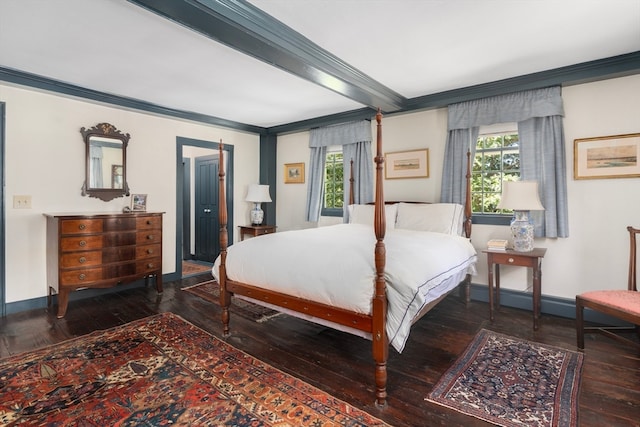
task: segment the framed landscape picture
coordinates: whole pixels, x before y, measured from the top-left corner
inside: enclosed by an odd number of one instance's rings
[[[640,133],[578,139],[574,140],[574,179],[622,178],[635,177],[640,177]]]
[[[429,149],[420,149],[418,150],[385,153],[385,179],[411,178],[425,178],[429,177]]]

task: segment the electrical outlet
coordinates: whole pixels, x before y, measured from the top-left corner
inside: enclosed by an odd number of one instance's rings
[[[14,195],[13,198],[13,205],[14,209],[31,209],[32,205],[31,204],[31,196],[29,195]]]

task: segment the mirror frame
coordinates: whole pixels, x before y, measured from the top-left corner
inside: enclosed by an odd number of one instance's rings
[[[130,137],[129,133],[124,134],[114,126],[108,123],[100,123],[88,129],[83,127],[80,129],[86,149],[85,164],[85,181],[82,187],[81,195],[85,196],[94,197],[105,201],[109,201],[116,198],[130,195],[127,179],[127,170],[126,155],[127,147]],[[93,136],[120,140],[122,144],[122,173],[123,187],[118,189],[110,188],[93,188],[89,187],[90,179],[90,138]]]

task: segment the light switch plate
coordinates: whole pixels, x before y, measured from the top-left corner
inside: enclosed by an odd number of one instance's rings
[[[14,195],[13,198],[13,205],[14,209],[31,209],[32,205],[31,204],[31,196],[29,195]]]

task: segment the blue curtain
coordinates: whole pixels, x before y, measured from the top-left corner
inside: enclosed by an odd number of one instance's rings
[[[443,202],[451,202],[460,203],[459,193],[461,169],[466,169],[466,152],[462,155],[462,148],[465,138],[477,139],[479,126],[517,121],[520,138],[521,179],[538,181],[541,201],[546,211],[532,214],[536,222],[535,233],[536,237],[568,237],[568,214],[566,180],[566,164],[565,145],[562,118],[564,114],[560,86],[520,92],[450,105],[448,109],[448,133],[443,171],[441,198]]]
[[[373,200],[373,158],[371,154],[371,145],[372,135],[370,120],[361,121],[311,129],[310,134],[310,161],[309,182],[307,190],[306,221],[317,222],[321,213],[324,187],[323,183],[326,153],[326,147],[339,145],[343,145],[345,203],[344,210],[344,218],[346,222],[348,213],[347,208],[349,194],[350,160],[354,159],[354,186],[355,190],[354,199],[357,203],[365,203]]]

